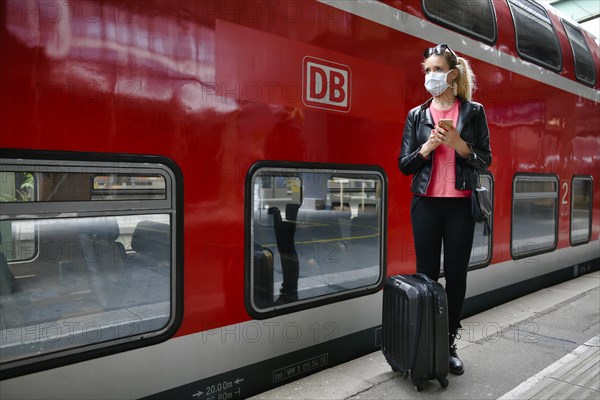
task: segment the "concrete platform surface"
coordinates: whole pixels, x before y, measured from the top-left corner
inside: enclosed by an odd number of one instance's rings
[[[600,272],[594,272],[523,297],[468,318],[463,323],[462,337],[458,344],[458,353],[465,365],[465,374],[461,376],[448,375],[449,386],[443,390],[436,380],[427,382],[422,392],[417,392],[411,383],[392,371],[381,352],[376,352],[252,397],[253,400],[312,399],[500,399],[600,399]]]

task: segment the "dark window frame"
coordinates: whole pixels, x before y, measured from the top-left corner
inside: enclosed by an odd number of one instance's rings
[[[570,46],[574,61],[574,72],[577,80],[582,83],[591,87],[594,87],[596,80],[596,75],[595,66],[593,62],[593,57],[581,29],[565,20],[566,19],[561,19]],[[579,33],[585,45],[585,49],[589,57],[592,62],[592,67],[591,69],[593,76],[591,81],[579,75],[577,69],[577,62],[578,58],[576,54],[575,49],[573,46],[573,41],[571,40],[571,36],[567,27],[573,29]]]
[[[593,177],[589,175],[574,175],[571,180],[570,212],[569,217],[569,237],[571,246],[576,246],[588,243],[591,241],[592,231],[593,209],[593,193],[594,195],[593,186]],[[574,181],[577,180],[586,180],[590,182],[591,188],[591,194],[589,208],[589,216],[588,233],[588,237],[583,240],[573,241],[572,232],[573,234],[573,221],[574,192]]]
[[[468,266],[468,271],[484,268],[490,265],[493,257],[493,237],[494,205],[494,201],[495,183],[493,175],[490,171],[479,171],[478,173],[481,177],[485,177],[489,178],[491,183],[489,192],[492,204],[492,212],[490,220],[490,232],[489,236],[483,238],[487,238],[487,243],[483,246],[488,248],[487,256],[485,259],[479,262],[472,263],[470,262]],[[475,223],[475,234],[478,230],[483,229],[483,222]],[[440,265],[440,276],[443,277],[444,276],[443,265],[443,261]],[[442,261],[443,259],[443,252],[442,254]]]
[[[485,177],[489,179],[491,183],[489,191],[492,205],[492,213],[490,217],[490,233],[487,237],[487,247],[488,249],[487,258],[482,261],[478,263],[469,264],[468,269],[473,270],[483,268],[489,266],[491,262],[493,255],[493,237],[494,215],[494,210],[495,186],[495,182],[493,174],[489,171],[478,171],[480,177]],[[483,222],[479,223],[476,223],[475,226],[476,231],[483,228]]]
[[[431,20],[454,31],[464,34],[472,38],[492,46],[496,43],[498,36],[498,32],[496,12],[493,1],[489,0],[484,0],[489,3],[490,8],[492,12],[493,34],[491,38],[480,34],[464,27],[454,22],[438,16],[427,7],[427,0],[422,0],[422,9],[426,17]]]
[[[539,4],[533,3],[529,0],[508,0],[507,2],[511,13],[515,35],[515,43],[518,55],[523,59],[549,70],[558,73],[562,71],[563,63],[562,49],[555,26],[552,21],[545,8]],[[531,7],[539,8],[543,13],[548,22],[553,33],[553,37],[557,46],[559,65],[553,65],[539,59],[523,51],[519,43],[519,30],[518,19],[515,13],[514,7],[519,8],[523,12],[529,12],[516,2],[522,1],[530,4]]]
[[[251,166],[246,176],[245,191],[245,294],[245,306],[249,315],[260,320],[342,301],[378,292],[383,286],[387,272],[387,190],[388,180],[384,169],[378,166],[373,165],[294,162],[285,162],[264,160],[258,162]],[[253,279],[252,272],[254,252],[253,233],[252,229],[253,221],[253,189],[254,177],[261,169],[281,169],[286,174],[291,176],[312,170],[330,172],[335,172],[342,176],[345,171],[349,173],[361,173],[379,175],[381,179],[381,200],[379,249],[381,262],[379,280],[374,284],[340,292],[335,294],[319,296],[289,304],[284,307],[274,307],[263,309],[256,309],[253,300]]]
[[[72,347],[49,353],[15,360],[0,364],[2,380],[119,353],[163,342],[172,337],[178,331],[183,319],[183,175],[178,165],[171,159],[161,156],[102,153],[93,153],[0,149],[0,157],[3,161],[3,165],[34,165],[42,169],[44,165],[61,165],[64,170],[65,163],[77,167],[88,168],[101,165],[109,169],[121,170],[125,167],[137,165],[142,168],[149,164],[161,167],[169,177],[170,186],[167,190],[172,212],[172,273],[170,318],[164,327],[156,331],[145,332],[127,337],[78,347]],[[24,215],[25,219],[48,219],[60,217],[62,207],[56,202],[33,202],[28,204],[34,207],[33,213],[30,209]],[[87,210],[71,209],[68,215],[74,217],[89,217],[106,215],[108,209],[122,215],[145,214],[150,208],[127,212],[123,207],[123,202],[107,202],[117,206],[112,208],[108,206],[97,210]],[[11,209],[11,214],[22,211],[17,203],[4,203],[17,206],[16,209]],[[51,210],[47,213],[38,207],[50,206]],[[78,205],[82,202],[66,202],[71,205]],[[102,201],[86,203],[102,204]],[[137,201],[130,202],[130,206]]]
[[[537,255],[551,252],[555,250],[558,244],[559,212],[560,206],[559,202],[560,182],[558,175],[554,174],[538,173],[529,173],[517,172],[513,178],[511,196],[511,212],[510,221],[511,225],[510,238],[510,247],[511,257],[515,260],[526,258]],[[548,181],[552,180],[556,185],[556,190],[554,198],[556,199],[556,209],[554,213],[554,241],[552,246],[527,252],[521,252],[515,255],[514,248],[514,240],[513,236],[515,221],[514,217],[515,205],[515,200],[519,200],[518,196],[515,197],[515,190],[517,182],[521,179],[524,180],[544,180]],[[528,197],[527,195],[522,197]]]

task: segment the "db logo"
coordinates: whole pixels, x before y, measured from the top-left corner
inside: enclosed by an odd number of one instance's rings
[[[348,112],[351,107],[351,71],[348,66],[317,58],[306,56],[303,60],[303,101],[306,106],[343,112]]]

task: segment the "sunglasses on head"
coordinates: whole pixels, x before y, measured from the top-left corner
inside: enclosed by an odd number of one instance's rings
[[[439,55],[443,55],[447,49],[455,58],[457,56],[456,55],[450,48],[447,44],[439,44],[439,45],[426,49],[423,54],[425,58],[429,58],[432,54]]]

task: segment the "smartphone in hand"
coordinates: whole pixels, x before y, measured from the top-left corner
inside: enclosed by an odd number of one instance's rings
[[[451,119],[441,119],[438,121],[438,125],[443,128],[453,127],[453,120]]]

